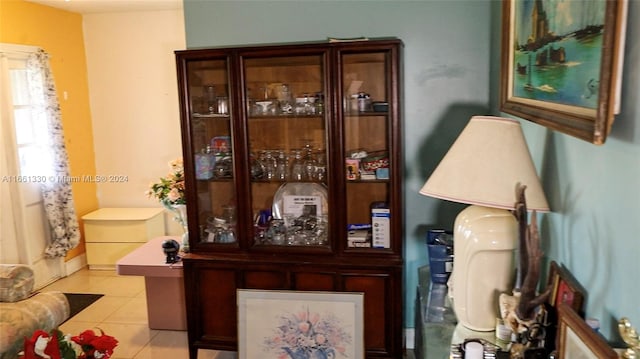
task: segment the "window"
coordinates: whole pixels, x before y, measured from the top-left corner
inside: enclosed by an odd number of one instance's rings
[[[37,51],[37,47],[2,44],[2,53],[6,60],[2,77],[9,80],[9,84],[4,83],[2,86],[9,89],[8,109],[2,109],[13,114],[4,119],[7,131],[13,128],[15,141],[10,141],[15,143],[15,149],[18,161],[18,173],[9,173],[9,175],[32,176],[48,176],[52,174],[51,170],[53,161],[52,152],[46,150],[50,136],[45,113],[35,105],[43,103],[42,95],[32,89],[43,87],[41,77],[34,75],[30,76],[27,70],[27,59],[30,54]]]
[[[48,128],[46,118],[42,111],[37,111],[34,105],[35,100],[29,90],[29,80],[26,68],[26,60],[15,60],[9,62],[15,66],[10,66],[9,70],[13,99],[13,113],[18,157],[19,163],[20,175],[25,176],[47,176],[51,174],[48,170],[51,166],[52,160],[50,152],[46,152],[45,145],[48,140]]]

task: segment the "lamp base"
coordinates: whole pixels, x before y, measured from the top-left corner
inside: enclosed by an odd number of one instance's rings
[[[454,227],[453,303],[454,310],[460,323],[469,329],[477,331],[494,331],[496,324],[496,319],[500,317],[498,309],[498,298],[501,293],[511,292],[514,278],[514,252],[517,247],[518,227],[516,218],[507,210],[471,205],[464,210],[457,216]]]

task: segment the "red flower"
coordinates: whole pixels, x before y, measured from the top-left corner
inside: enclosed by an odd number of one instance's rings
[[[81,333],[77,336],[73,336],[71,339],[76,343],[82,346],[86,345],[90,345],[92,341],[96,338],[95,332],[92,330],[85,330],[85,331]]]
[[[109,358],[113,353],[114,348],[117,346],[118,342],[115,338],[107,335],[102,335],[95,338],[91,343],[96,350],[102,353],[107,355]]]
[[[87,330],[70,339],[82,347],[83,354],[79,357],[83,359],[85,358],[89,359],[94,358],[100,359],[105,358],[105,359],[110,358],[113,353],[114,348],[117,346],[118,342],[115,338],[104,334],[101,329],[98,337],[93,330]]]
[[[113,337],[105,334],[99,329],[101,335],[97,335],[93,330],[87,330],[71,338],[71,341],[79,346],[82,351],[80,355],[76,357],[76,350],[68,339],[58,330],[54,330],[50,333],[40,330],[36,330],[33,334],[31,338],[25,338],[24,343],[24,352],[20,359],[39,359],[48,357],[51,359],[109,359],[113,354],[114,348],[118,345],[118,341]]]
[[[51,359],[60,359],[60,350],[59,350],[57,338],[53,337],[53,339],[50,334],[42,330],[36,330],[33,334],[31,338],[25,338],[24,343],[24,359],[32,359],[41,358],[41,354],[49,355]],[[40,347],[38,348],[36,344],[39,338],[47,346],[44,348]]]

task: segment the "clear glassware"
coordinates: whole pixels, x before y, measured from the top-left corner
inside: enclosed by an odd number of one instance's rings
[[[279,180],[284,181],[288,178],[288,159],[286,155],[285,151],[280,149],[275,151],[276,153],[275,159],[276,163],[275,174],[275,179]]]
[[[251,165],[250,164],[251,174],[251,179],[257,180],[258,179],[263,179],[265,176],[265,167],[263,162],[262,161],[261,154],[259,155],[254,154],[256,153],[252,153],[250,157]]]
[[[294,106],[293,106],[291,93],[288,84],[282,84],[278,94],[279,110],[281,114],[292,114],[294,111]]]
[[[294,181],[303,181],[305,174],[303,158],[302,151],[300,150],[292,150],[292,159],[290,163],[290,167],[289,180]]]
[[[233,226],[235,226],[236,222],[236,206],[234,205],[226,205],[222,207],[222,217],[228,225]]]
[[[317,173],[316,175],[317,167],[317,162],[314,155],[312,148],[308,144],[304,150],[303,164],[304,170],[304,174],[303,179],[305,180],[312,181],[317,179]]]
[[[316,108],[314,103],[315,101],[315,97],[310,96],[309,94],[305,93],[304,96],[305,99],[304,104],[304,111],[306,115],[314,115],[316,111]]]
[[[320,181],[322,181],[321,182],[326,180],[326,155],[324,151],[325,150],[320,150],[315,154],[316,160],[316,165],[315,180]]]
[[[275,108],[273,105],[271,100],[264,100],[262,101],[258,101],[254,103],[257,105],[257,114],[262,115],[268,115],[275,114]]]
[[[294,113],[297,115],[305,115],[306,113],[306,106],[305,104],[306,98],[302,97],[303,98],[296,98],[296,102],[294,110]]]
[[[315,114],[320,115],[324,114],[324,94],[320,92],[318,92],[317,94],[316,92],[315,109]]]
[[[276,161],[271,150],[263,150],[261,158],[265,169],[265,174],[264,178],[270,181],[276,178]]]
[[[207,110],[209,113],[213,113],[216,111],[217,107],[217,99],[216,95],[215,86],[211,85],[208,85],[204,87],[204,96],[206,99],[207,106]]]

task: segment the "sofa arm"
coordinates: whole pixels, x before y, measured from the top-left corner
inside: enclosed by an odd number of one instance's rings
[[[53,329],[55,329],[69,317],[70,313],[69,303],[66,297],[63,293],[55,291],[38,293],[24,300],[11,303],[0,303],[0,359],[17,358],[17,353],[23,349],[24,341],[25,337],[29,338],[36,330],[40,329],[49,332]]]
[[[0,264],[0,302],[15,302],[26,298],[31,295],[34,285],[34,272],[29,266],[20,264]]]

